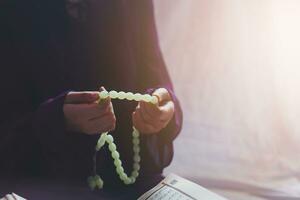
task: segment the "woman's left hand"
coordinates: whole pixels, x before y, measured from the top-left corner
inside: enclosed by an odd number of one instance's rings
[[[139,130],[141,133],[148,134],[152,134],[160,132],[162,129],[166,127],[172,118],[174,114],[174,102],[173,102],[169,93],[165,88],[160,88],[156,90],[155,90],[152,95],[157,96],[159,101],[156,105],[152,104],[153,103],[139,102],[139,103],[132,115],[133,124],[135,128]]]

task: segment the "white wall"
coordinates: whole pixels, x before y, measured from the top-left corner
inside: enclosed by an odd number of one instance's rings
[[[294,180],[297,185],[300,178],[300,14],[300,0],[155,0],[157,24],[163,53],[184,111],[184,130],[175,143],[176,153],[174,161],[168,170],[193,179],[204,177],[244,182],[256,184],[262,184],[276,181],[281,183],[275,187],[282,188],[282,183],[287,180]]]

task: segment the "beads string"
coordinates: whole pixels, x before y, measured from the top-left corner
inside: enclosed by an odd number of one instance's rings
[[[148,94],[141,95],[143,94],[137,93],[133,94],[132,92],[124,92],[122,91],[118,92],[113,90],[109,92],[107,91],[101,91],[99,95],[101,100],[109,97],[112,99],[118,99],[122,100],[126,99],[132,101],[132,100],[137,101],[143,101],[148,102],[153,104],[157,104],[158,103],[158,99],[156,96],[152,96]]]
[[[136,181],[136,179],[139,175],[141,157],[140,156],[140,141],[139,137],[140,133],[134,126],[133,128],[132,136],[133,148],[133,170],[130,177],[124,172],[124,168],[122,166],[122,162],[120,159],[120,155],[118,151],[112,135],[108,134],[108,132],[101,133],[95,148],[96,152],[97,153],[107,142],[109,150],[114,161],[115,169],[116,167],[116,172],[123,183],[127,185],[132,184]],[[100,101],[109,97],[112,99],[117,99],[124,100],[124,99],[132,101],[132,100],[137,101],[142,101],[154,104],[158,104],[158,99],[156,96],[152,96],[148,94],[143,95],[139,93],[134,94],[131,92],[124,92],[122,91],[118,92],[113,90],[109,92],[105,91],[102,91],[99,93]],[[91,189],[99,188],[98,189],[103,188],[104,183],[100,176],[96,174],[96,155],[95,153],[94,160],[94,176],[90,176],[88,179],[88,183]]]

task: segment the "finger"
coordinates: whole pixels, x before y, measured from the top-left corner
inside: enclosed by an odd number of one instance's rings
[[[149,133],[154,133],[158,132],[158,128],[155,127],[149,124],[148,124],[144,121],[143,121],[142,117],[141,117],[139,112],[134,112],[132,115],[133,123],[136,128],[141,132],[146,134]]]
[[[115,116],[111,114],[106,114],[108,115],[105,115],[100,118],[93,120],[89,121],[84,129],[88,134],[93,134],[97,133],[110,131],[116,128],[115,127],[116,120]]]
[[[143,123],[141,118],[138,116],[137,112],[133,112],[132,117],[134,127],[138,129],[141,133],[146,133],[148,132],[147,128],[146,128],[144,123]]]
[[[92,103],[98,100],[99,98],[99,92],[89,92],[85,91],[87,92],[70,92],[66,95],[65,102],[63,103],[70,104],[75,104],[88,103]]]
[[[162,127],[164,125],[162,121],[161,121],[159,117],[160,117],[160,115],[152,116],[149,115],[146,110],[145,106],[142,106],[142,104],[139,108],[139,105],[136,110],[136,112],[140,112],[140,115],[143,120],[144,121],[148,124],[149,124],[155,127]]]
[[[169,121],[170,121],[173,116],[174,112],[174,103],[171,101],[169,101],[162,106],[155,106],[144,102],[140,102],[140,109],[145,109],[145,110],[152,119],[155,119],[155,122],[151,121],[153,125],[154,124],[160,126],[162,123],[164,128]],[[136,108],[139,109],[139,107]]]
[[[162,106],[159,107],[159,108],[161,112],[161,114],[159,118],[160,120],[166,122],[164,121],[168,121],[171,120],[174,114],[175,109],[175,105],[174,105],[173,101],[168,101],[167,103]]]
[[[159,106],[144,102],[139,102],[139,106],[144,109],[145,109],[148,114],[149,115],[153,118],[157,118],[155,117],[160,116],[162,111],[160,110]]]
[[[93,105],[89,110],[85,111],[89,114],[90,118],[96,118],[100,116],[102,116],[106,114],[114,114],[114,112],[112,104],[110,101],[108,101],[101,104],[97,104]]]
[[[173,111],[174,113],[174,104],[171,100],[170,102],[171,102],[170,104],[168,100],[168,102],[161,106],[150,105],[150,104],[142,102],[141,104],[141,108],[144,108],[148,114],[152,118],[157,120],[161,122],[165,122],[170,118],[170,114],[171,116]]]
[[[105,87],[103,86],[102,85],[99,89],[99,92],[104,91],[106,91]]]
[[[107,102],[111,102],[111,98],[108,96],[107,98],[103,99],[99,99],[99,102],[97,103],[102,104]],[[99,92],[103,91],[107,91],[106,90],[102,85],[99,89]]]
[[[152,95],[157,97],[158,99],[159,105],[163,104],[166,100],[167,101],[171,100],[171,97],[167,89],[163,88],[158,88],[160,89],[156,89],[153,93]]]
[[[101,114],[96,116],[90,117],[92,118],[88,117],[88,121],[91,121],[99,119],[105,116],[106,114],[107,116],[107,113],[103,113]]]
[[[108,104],[104,106],[102,105],[99,106],[98,104],[94,106],[96,107],[95,110],[92,111],[88,114],[90,114],[88,118],[89,118],[89,121],[103,117],[103,116],[109,114],[113,114],[114,116],[114,110],[111,102],[106,102],[103,104]]]
[[[168,122],[173,116],[175,108],[174,109],[174,104],[172,101],[169,101],[164,104],[164,105],[157,107],[159,106],[153,106],[146,103],[142,103],[141,101],[140,108],[139,107],[136,109],[142,109],[144,112],[144,109],[153,120],[154,118],[156,122],[157,121],[164,123]],[[143,116],[145,116],[144,114]]]
[[[145,116],[143,116],[143,113],[140,109],[136,111],[139,115],[140,116],[141,116],[143,122],[153,127],[154,127],[155,130],[158,131],[162,128],[163,128],[165,124],[166,123],[162,121],[158,118],[152,118],[151,122],[150,120],[149,122],[146,118],[145,120]]]
[[[108,99],[104,99],[100,101],[102,102],[98,103],[99,108],[103,109],[107,109],[111,107],[112,108],[113,107],[111,101],[111,99],[110,98],[106,98]]]
[[[107,113],[113,113],[112,110],[112,106],[108,105],[109,106],[102,106],[96,103],[91,103],[93,104],[69,104],[65,105],[65,108],[68,107],[68,109],[72,111],[73,115],[76,115],[76,118],[82,119],[86,119],[86,120],[97,117],[101,116]]]
[[[89,127],[85,129],[81,129],[84,131],[82,132],[89,135],[93,135],[100,134],[106,132],[110,132],[114,130],[115,128],[115,126],[110,124],[102,124],[101,127],[95,127],[97,126],[91,127]]]

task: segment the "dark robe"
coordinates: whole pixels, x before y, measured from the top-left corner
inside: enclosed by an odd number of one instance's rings
[[[80,133],[66,131],[63,111],[64,95],[69,91],[98,90],[100,86],[104,86],[107,90],[126,91],[145,93],[150,93],[156,88],[163,87],[169,90],[175,104],[175,115],[166,128],[157,134],[141,136],[141,168],[140,179],[161,174],[163,169],[170,164],[173,156],[173,141],[181,130],[182,113],[177,99],[174,94],[172,84],[160,51],[154,20],[152,0],[87,0],[76,3],[67,3],[62,0],[0,0],[0,7],[0,108],[0,175],[8,177],[23,176],[30,176],[85,180],[92,172],[93,163],[92,158],[99,135],[91,136]],[[137,103],[115,100],[113,103],[117,120],[116,130],[112,132],[127,174],[131,171],[133,155],[131,134],[132,130],[132,122],[131,115]],[[97,158],[98,165],[97,172],[103,177],[107,187],[112,187],[120,185],[109,151],[105,148],[98,153]]]

